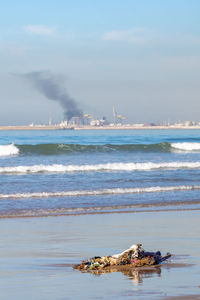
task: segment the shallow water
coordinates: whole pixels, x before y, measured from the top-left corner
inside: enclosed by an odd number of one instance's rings
[[[0,267],[1,288],[0,299],[31,299],[132,299],[161,299],[168,296],[198,294],[199,290],[200,257],[199,250],[200,245],[199,234],[199,211],[187,211],[185,212],[171,212],[98,215],[68,216],[61,217],[4,219],[0,219],[0,232],[1,238],[0,257],[1,269]],[[170,264],[183,264],[187,266],[173,268],[164,266],[155,272],[141,274],[137,272],[127,276],[120,272],[99,275],[85,274],[74,270],[67,264],[79,263],[82,259],[91,257],[95,255],[101,255],[117,253],[138,242],[142,242],[144,249],[155,251],[160,249],[163,254],[169,251],[175,255]]]

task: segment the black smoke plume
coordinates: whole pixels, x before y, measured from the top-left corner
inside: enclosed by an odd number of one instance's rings
[[[75,100],[71,97],[63,86],[63,78],[60,77],[55,75],[48,71],[39,71],[37,72],[32,72],[22,75],[24,78],[29,80],[36,88],[41,94],[45,95],[48,99],[59,102],[62,107],[64,108],[64,114],[65,118],[69,121],[72,117],[79,117],[83,115],[83,112],[79,109]]]

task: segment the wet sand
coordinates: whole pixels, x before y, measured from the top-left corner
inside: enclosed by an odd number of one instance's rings
[[[189,295],[185,296],[175,297],[166,298],[166,300],[200,300],[200,295]]]
[[[199,227],[200,211],[174,211],[173,212],[131,213],[72,216],[65,216],[42,218],[34,218],[0,219],[0,226],[1,243],[0,252],[0,261],[1,265],[0,274],[2,288],[0,299],[10,300],[15,299],[53,299],[140,299],[199,299],[196,295],[200,294],[199,281],[200,265],[200,254]],[[170,252],[175,255],[170,261],[162,265],[145,269],[117,270],[111,273],[100,274],[82,273],[72,268],[73,264],[80,263],[81,260],[97,255],[102,256],[120,252],[138,242],[143,244],[144,249],[153,251],[160,250],[163,254]]]

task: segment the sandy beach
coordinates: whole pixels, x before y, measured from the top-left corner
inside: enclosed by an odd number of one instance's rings
[[[28,125],[2,126],[0,126],[0,131],[11,131],[26,130],[24,131],[30,130],[32,131],[37,130],[35,131],[44,130],[101,130],[152,130],[171,130],[169,129],[176,130],[182,130],[189,129],[187,130],[196,129],[200,129],[200,126],[183,126],[179,125],[163,126],[158,126],[160,125],[154,126],[148,126],[128,125],[124,125],[126,124],[118,126],[119,125],[111,126],[98,126],[82,125],[80,126],[74,125],[67,127],[63,127],[63,128],[58,125],[36,125],[32,126]]]
[[[158,212],[119,214],[110,214],[54,217],[42,218],[32,218],[0,219],[1,246],[0,250],[1,264],[0,276],[2,285],[0,299],[83,299],[93,299],[97,297],[103,299],[200,299],[195,295],[200,295],[199,284],[200,259],[199,248],[199,223],[200,211],[178,211],[174,212]],[[142,242],[144,249],[159,250],[163,253],[170,252],[175,255],[168,263],[151,270],[138,270],[109,273],[100,275],[86,274],[73,270],[72,265],[95,255],[109,255],[121,251],[138,242]]]

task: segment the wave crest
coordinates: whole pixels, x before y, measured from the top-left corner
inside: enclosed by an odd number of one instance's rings
[[[91,196],[102,195],[121,194],[125,194],[146,193],[164,192],[177,191],[194,190],[198,190],[200,189],[200,185],[195,185],[197,186],[161,186],[137,188],[115,188],[111,189],[93,190],[82,190],[68,191],[46,192],[25,193],[1,194],[0,195],[0,199],[15,198],[39,198],[58,197],[63,197],[84,196]]]
[[[18,145],[19,149],[20,149],[20,153],[27,155],[41,154],[42,155],[58,155],[62,154],[85,153],[94,153],[99,152],[103,153],[119,151],[117,152],[135,152],[139,151],[144,152],[142,151],[149,152],[166,152],[170,151],[170,143],[165,143],[151,144],[122,144],[124,145],[116,144],[93,145],[73,144],[47,144],[25,145]]]
[[[69,165],[56,164],[48,165],[44,165],[42,164],[38,165],[26,166],[0,167],[0,173],[59,173],[82,172],[102,172],[125,171],[129,172],[132,171],[148,171],[160,169],[186,169],[184,168],[196,169],[200,168],[200,161],[195,162],[170,162],[156,163],[152,162],[140,163],[109,163],[103,164]]]
[[[172,142],[171,147],[179,150],[188,151],[196,151],[200,150],[200,143],[194,143],[185,142],[181,143],[173,143]]]
[[[11,144],[7,145],[0,145],[0,156],[8,156],[17,155],[19,154],[19,150],[14,144]]]
[[[200,151],[200,143],[195,142],[191,143],[187,142],[176,143],[172,143],[162,142],[163,143],[151,144],[109,144],[99,145],[67,144],[63,144],[59,143],[55,144],[43,144],[29,145],[31,144],[15,145],[13,144],[0,146],[0,156],[13,155],[21,154],[24,155],[60,155],[64,154],[89,153],[99,153],[122,152],[169,152],[174,151],[174,149],[178,150],[187,151]]]

